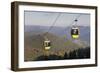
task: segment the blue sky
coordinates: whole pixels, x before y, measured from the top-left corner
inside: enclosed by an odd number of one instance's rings
[[[47,26],[51,26],[54,22],[56,19],[57,17],[57,21],[56,21],[54,26],[59,26],[63,27],[70,26],[70,24],[71,24],[73,20],[76,20],[74,19],[80,15],[80,17],[78,19],[77,25],[82,26],[89,26],[90,24],[90,14],[75,13],[69,13],[65,12],[67,13],[53,12],[46,12],[32,11],[24,11],[25,21],[25,25],[36,25]]]

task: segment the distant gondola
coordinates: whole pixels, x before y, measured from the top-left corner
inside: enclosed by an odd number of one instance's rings
[[[44,44],[45,50],[49,50],[51,47],[51,42],[49,40],[45,40],[47,41],[44,41]]]

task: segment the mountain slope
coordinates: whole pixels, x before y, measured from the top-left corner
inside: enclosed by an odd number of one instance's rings
[[[24,45],[25,49],[25,58],[24,56],[25,61],[31,61],[36,60],[34,59],[38,57],[39,56],[47,54],[46,53],[44,49],[44,44],[43,44],[45,39],[43,38],[46,36],[51,42],[51,48],[48,53],[50,55],[54,54],[58,55],[62,55],[62,57],[65,53],[66,51],[68,53],[72,51],[82,47],[83,46],[79,46],[76,42],[75,44],[73,41],[63,37],[56,36],[55,34],[49,33],[45,35],[44,36],[44,33],[39,34],[35,35],[37,34],[33,35],[35,34],[31,35],[27,34],[27,32],[25,32],[24,42],[25,46]]]

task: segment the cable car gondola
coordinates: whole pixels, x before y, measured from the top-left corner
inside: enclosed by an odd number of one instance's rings
[[[71,31],[71,35],[73,39],[78,39],[79,37],[79,29],[76,27],[72,27]]]
[[[51,48],[51,44],[50,40],[45,40],[44,43],[45,50],[49,50]]]
[[[79,31],[78,27],[74,25],[71,29],[71,35],[73,39],[78,39],[79,37]],[[76,24],[78,20],[75,20]]]

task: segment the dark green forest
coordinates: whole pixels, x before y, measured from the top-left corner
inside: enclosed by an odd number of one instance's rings
[[[65,56],[55,55],[56,54],[48,55],[42,55],[36,58],[35,61],[39,61],[50,60],[58,60],[71,59],[83,59],[90,58],[90,47],[85,47],[87,48],[80,48],[76,50],[69,52],[70,53],[65,52],[64,55]]]

